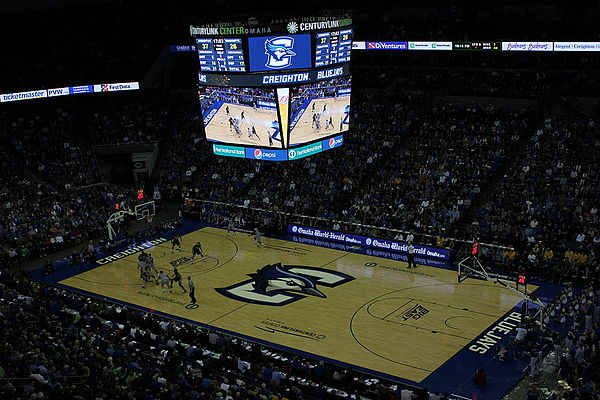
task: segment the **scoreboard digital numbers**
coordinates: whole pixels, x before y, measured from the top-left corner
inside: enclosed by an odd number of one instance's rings
[[[246,69],[242,42],[242,38],[197,38],[196,43],[200,64],[201,71],[212,72],[245,72]]]
[[[315,67],[325,66],[350,61],[350,55],[352,47],[352,30],[350,29],[345,30],[317,33],[316,36],[315,59]]]
[[[502,42],[467,42],[457,41],[452,42],[453,50],[479,50],[498,51],[502,49]]]

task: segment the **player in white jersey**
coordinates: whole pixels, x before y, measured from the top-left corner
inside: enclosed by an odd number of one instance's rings
[[[254,230],[254,244],[258,246],[265,247],[264,243],[263,243],[261,238],[261,234],[257,226]]]
[[[138,262],[138,268],[140,272],[140,279],[143,275],[143,271],[147,269],[147,265],[145,261],[141,259],[139,259]]]
[[[150,274],[154,277],[158,275],[159,271],[157,267],[154,262],[152,255],[148,254],[146,258],[146,264],[147,268],[150,272]]]
[[[160,271],[159,276],[158,276],[160,284],[162,288],[162,293],[164,296],[166,289],[169,289],[169,292],[173,292],[172,291],[170,287],[170,279],[167,274],[164,271]]]
[[[235,237],[235,228],[234,219],[231,215],[228,220],[228,225],[227,234],[229,237],[229,233],[232,232]]]

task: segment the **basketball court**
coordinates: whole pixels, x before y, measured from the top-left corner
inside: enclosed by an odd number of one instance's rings
[[[290,132],[290,145],[295,145],[319,139],[334,134],[347,131],[349,124],[341,124],[345,117],[345,107],[350,104],[350,96],[343,96],[335,98],[333,97],[329,98],[315,99],[310,101],[299,120]],[[313,122],[313,106],[316,113],[320,113],[320,129],[315,129]],[[331,117],[333,127],[326,129],[326,122]],[[322,108],[326,105],[325,112]]]
[[[274,131],[271,127],[271,123],[278,120],[277,109],[271,110],[236,104],[223,103],[219,108],[206,127],[207,139],[227,143],[233,143],[254,146],[281,148],[282,146],[281,141],[276,140],[272,140],[272,146],[269,142],[269,137]],[[239,120],[240,134],[237,134],[234,129],[230,129],[230,125],[229,120],[230,116]],[[248,136],[248,128],[254,127],[258,136]],[[240,118],[243,111],[244,119]],[[229,115],[225,111],[229,108]]]
[[[406,262],[376,257],[358,252],[327,248],[277,238],[263,237],[264,247],[254,245],[252,235],[240,232],[233,234],[219,228],[204,226],[184,233],[182,251],[171,251],[170,235],[163,235],[143,245],[101,258],[93,266],[84,268],[72,276],[56,278],[55,284],[210,327],[227,333],[301,354],[323,359],[372,374],[421,385],[437,381],[441,367],[464,370],[450,384],[457,386],[460,380],[469,380],[477,363],[487,362],[478,349],[490,340],[488,336],[493,326],[500,323],[516,325],[520,319],[515,307],[524,299],[520,293],[498,284],[472,279],[458,283],[456,269],[420,265],[408,270]],[[190,275],[196,284],[197,305],[191,304],[188,295],[177,285],[163,294],[160,286],[151,285],[143,289],[137,266],[137,258],[142,247],[153,256],[157,267],[172,275],[173,266],[177,266],[185,283]],[[198,240],[207,258],[191,260],[191,248]],[[528,290],[533,291],[538,287],[530,285]]]

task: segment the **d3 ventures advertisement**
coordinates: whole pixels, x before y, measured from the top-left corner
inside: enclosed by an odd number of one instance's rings
[[[299,35],[275,36],[249,38],[250,71],[269,71],[310,68],[311,66],[311,42],[309,33]]]

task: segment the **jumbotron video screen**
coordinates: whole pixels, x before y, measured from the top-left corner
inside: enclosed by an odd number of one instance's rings
[[[279,126],[275,90],[267,88],[249,88],[229,87],[201,86],[199,92],[200,104],[203,111],[203,121],[207,139],[212,141],[261,147],[283,147],[283,141]]]
[[[327,137],[333,134],[338,134],[348,130],[349,126],[351,83],[351,77],[343,77],[291,88],[290,137],[290,146],[296,145]]]
[[[198,94],[206,140],[213,142],[214,154],[252,159],[256,153],[260,159],[274,161],[289,161],[343,145],[343,134],[350,129],[351,78],[349,72],[353,33],[350,20],[324,16],[319,24],[304,23],[292,20],[259,23],[252,26],[220,26],[189,27],[199,55]],[[330,138],[335,138],[334,145],[330,145]]]

